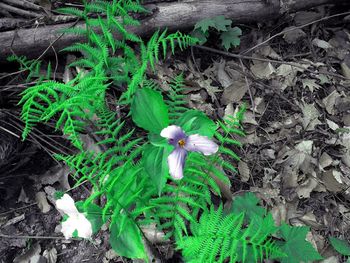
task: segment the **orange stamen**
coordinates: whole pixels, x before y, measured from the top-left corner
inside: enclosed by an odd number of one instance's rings
[[[185,144],[185,140],[182,139],[178,141],[178,145],[181,147],[183,147]]]

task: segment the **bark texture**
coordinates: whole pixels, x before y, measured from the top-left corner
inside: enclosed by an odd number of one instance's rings
[[[146,8],[152,11],[152,15],[145,18],[141,21],[142,26],[129,29],[140,36],[146,36],[158,29],[168,28],[170,31],[179,30],[191,29],[196,22],[205,18],[221,15],[231,19],[236,23],[256,22],[276,18],[281,14],[287,12],[293,12],[315,6],[326,4],[338,4],[347,3],[349,0],[214,0],[189,0],[182,2],[169,2],[164,0],[161,2],[156,1],[152,3],[146,3]],[[82,37],[67,34],[61,36],[58,32],[61,29],[73,26],[80,27],[84,27],[84,23],[66,23],[64,24],[51,25],[28,29],[24,29],[2,32],[0,34],[0,63],[6,60],[6,57],[14,53],[18,55],[25,55],[31,58],[38,57],[45,50],[49,47],[47,54],[51,54],[55,50],[57,51],[77,41],[85,41]]]

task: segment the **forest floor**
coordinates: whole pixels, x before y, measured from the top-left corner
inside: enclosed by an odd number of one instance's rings
[[[182,72],[185,79],[186,91],[189,107],[202,110],[215,120],[233,113],[238,105],[247,104],[244,123],[246,137],[238,138],[243,144],[243,148],[235,149],[241,158],[240,163],[233,163],[238,169],[239,173],[230,177],[232,185],[231,191],[235,197],[246,191],[254,192],[261,200],[261,204],[271,211],[276,222],[285,221],[292,225],[304,225],[312,228],[307,238],[328,262],[341,262],[345,259],[340,257],[329,244],[328,237],[333,236],[350,241],[350,54],[350,15],[336,16],[343,11],[325,6],[288,15],[262,24],[238,25],[243,31],[240,46],[229,52],[248,56],[232,57],[219,46],[215,34],[205,45],[208,49],[195,47],[169,58],[156,66],[156,73],[150,73],[149,77],[159,82],[165,90],[169,80]],[[36,128],[28,141],[22,142],[19,138],[23,125],[19,119],[20,108],[16,105],[20,93],[25,87],[25,74],[14,74],[0,80],[0,176],[0,262],[78,262],[128,262],[114,254],[108,243],[108,232],[103,230],[91,241],[65,240],[58,229],[62,218],[49,199],[54,191],[71,187],[73,183],[66,168],[53,161],[52,153],[71,151],[68,143],[46,126]],[[162,245],[157,248],[169,258],[168,262],[182,262],[171,245]],[[0,65],[0,74],[5,75],[17,71],[15,64]],[[86,188],[72,189],[72,194],[77,201],[87,196]],[[59,55],[60,63],[56,75],[62,77],[68,55]]]

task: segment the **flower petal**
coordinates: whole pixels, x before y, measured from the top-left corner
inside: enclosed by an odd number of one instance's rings
[[[200,152],[205,155],[211,155],[217,152],[219,147],[216,143],[211,140],[206,136],[203,136],[196,134],[187,137],[186,143],[185,143],[184,147],[187,151],[191,151]]]
[[[163,129],[160,134],[163,137],[169,139],[180,139],[185,137],[186,136],[184,132],[181,128],[181,127],[175,125],[171,125]]]
[[[77,233],[78,237],[85,238],[90,238],[92,235],[92,226],[89,220],[82,213],[78,213],[69,217],[66,221],[62,222],[62,227],[61,231],[67,240],[68,239],[72,237],[75,230],[77,230],[78,234]]]
[[[73,199],[67,194],[64,194],[61,198],[56,201],[56,208],[65,214],[70,215],[79,213],[75,205],[75,203]]]
[[[167,161],[168,159],[169,172],[172,177],[177,180],[182,179],[183,177],[183,170],[187,153],[185,149],[181,148],[177,148],[169,155]]]

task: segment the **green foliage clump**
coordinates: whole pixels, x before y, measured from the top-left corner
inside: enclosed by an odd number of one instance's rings
[[[231,27],[232,21],[227,19],[223,16],[216,16],[216,17],[204,19],[196,23],[193,31],[192,35],[198,38],[203,45],[207,40],[210,34],[210,29],[214,29],[216,31],[220,34],[221,45],[225,50],[229,50],[230,48],[240,46],[240,37],[242,33],[241,29],[238,27]]]
[[[284,258],[293,254],[290,246],[298,246],[297,241],[304,246],[307,261],[320,257],[305,240],[306,228],[294,228],[284,225],[280,228],[275,226],[271,215],[258,205],[258,200],[253,194],[234,200],[231,211],[224,211],[222,203],[215,208],[212,202],[212,193],[222,196],[222,185],[231,186],[227,174],[237,171],[229,160],[239,160],[239,156],[232,149],[242,146],[235,136],[245,136],[241,124],[243,117],[244,107],[234,116],[215,122],[199,111],[187,109],[184,93],[183,76],[176,77],[170,84],[170,90],[163,97],[159,86],[147,79],[146,70],[155,70],[155,64],[169,52],[174,53],[177,46],[181,50],[199,42],[196,38],[177,32],[168,35],[167,30],[154,32],[147,43],[129,30],[129,26],[139,26],[140,22],[132,14],[147,12],[138,1],[126,0],[98,1],[84,2],[84,10],[69,7],[60,9],[62,13],[75,16],[85,21],[85,27],[66,29],[66,33],[84,35],[87,43],[76,43],[62,51],[78,52],[82,55],[68,66],[78,72],[74,78],[63,82],[51,80],[51,67],[49,63],[46,77],[40,76],[41,61],[15,57],[10,58],[19,62],[22,70],[29,72],[27,80],[35,79],[36,84],[24,90],[19,104],[23,107],[21,117],[25,124],[23,140],[38,123],[54,121],[56,129],[62,131],[76,148],[76,153],[71,155],[55,155],[57,160],[65,162],[71,169],[77,187],[86,182],[91,183],[92,193],[85,201],[77,203],[78,210],[87,213],[95,234],[104,223],[108,222],[111,234],[110,245],[120,256],[147,259],[142,227],[155,224],[158,230],[165,232],[165,239],[174,240],[188,262],[244,262],[261,261],[268,258],[281,258],[283,262],[292,262]],[[188,153],[182,181],[170,177],[167,159],[174,147],[160,135],[161,130],[170,125],[180,126],[187,135],[198,134],[217,141],[220,147],[215,155],[206,156],[196,152]],[[206,34],[210,26],[225,33],[221,35],[225,49],[239,44],[240,29],[230,27],[231,22],[221,17],[198,23],[196,28]],[[119,95],[117,104],[130,110],[124,118],[113,112],[107,101],[108,91],[112,85]],[[86,132],[97,141],[94,150],[88,149],[81,137]],[[101,200],[101,205],[96,205],[96,200]],[[276,234],[281,240],[275,241]],[[135,125],[140,128],[128,128]],[[295,230],[296,236],[290,234]]]

